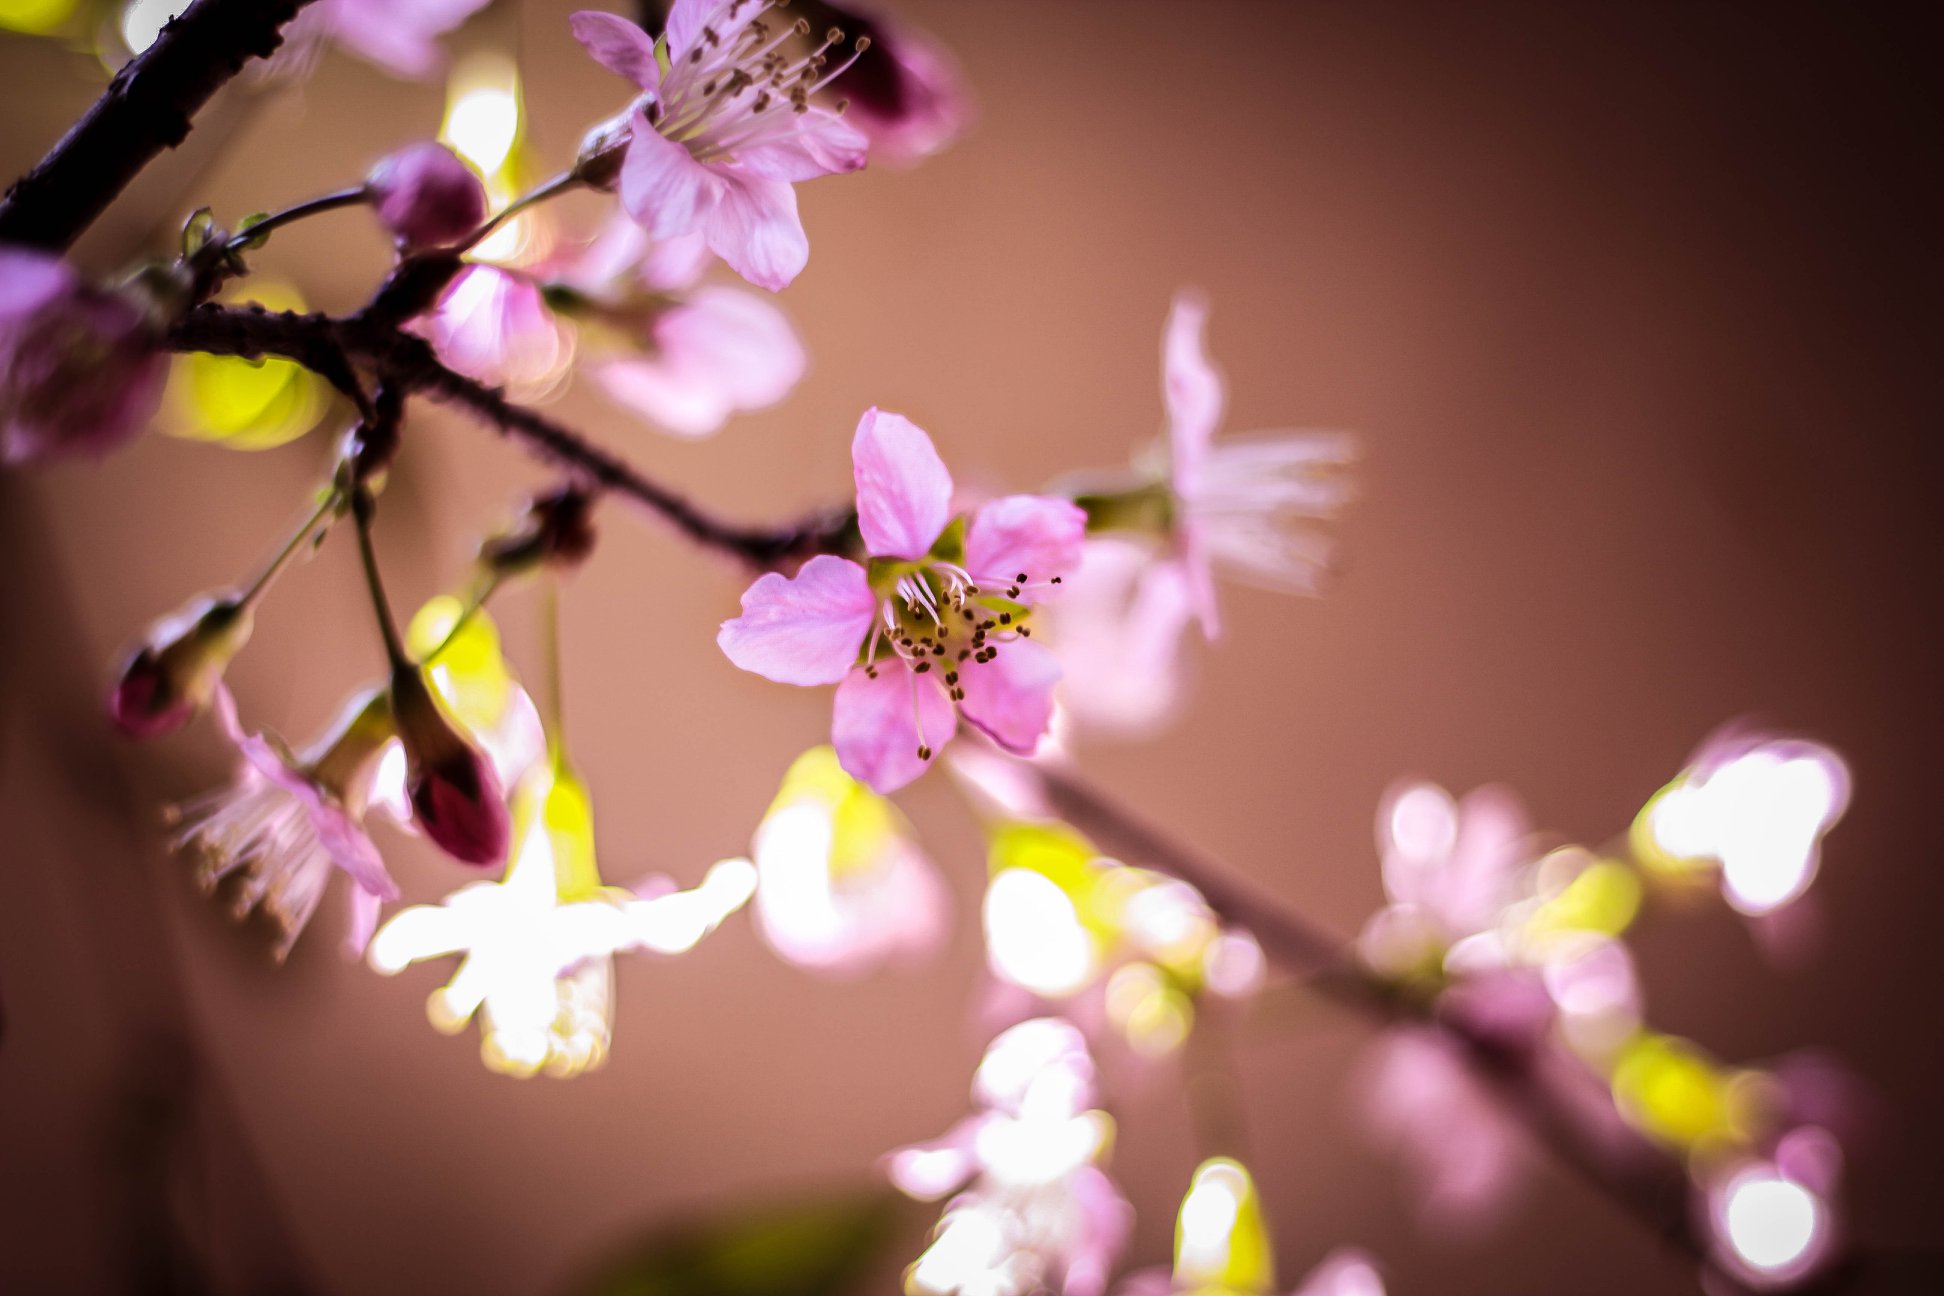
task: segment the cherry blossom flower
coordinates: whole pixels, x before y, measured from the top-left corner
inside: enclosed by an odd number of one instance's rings
[[[1327,540],[1305,524],[1334,514],[1349,497],[1341,471],[1355,456],[1354,442],[1345,434],[1329,432],[1273,432],[1216,441],[1226,396],[1224,381],[1207,359],[1202,341],[1208,306],[1199,296],[1177,296],[1164,334],[1163,389],[1168,418],[1166,483],[1172,505],[1174,540],[1200,622],[1210,639],[1219,633],[1219,615],[1212,584],[1215,566],[1234,578],[1276,590],[1311,594],[1328,555]]]
[[[854,974],[891,961],[911,961],[935,951],[945,934],[948,901],[944,886],[895,807],[843,772],[833,749],[818,746],[794,762],[756,834],[752,852],[759,879],[754,908],[761,935],[779,955],[801,967],[838,974]]]
[[[141,432],[159,405],[167,373],[167,356],[157,349],[154,326],[133,296],[89,286],[62,258],[21,248],[0,246],[0,463],[21,464],[104,456]]]
[[[608,397],[675,435],[694,438],[715,434],[732,414],[764,408],[784,399],[801,378],[807,363],[803,347],[787,317],[774,304],[755,293],[718,285],[695,287],[708,253],[699,235],[651,243],[637,225],[625,219],[609,226],[581,255],[562,265],[545,289],[549,302],[586,325],[587,371]]]
[[[843,36],[833,30],[807,54],[788,56],[782,48],[809,33],[807,23],[766,19],[772,5],[763,0],[674,0],[660,43],[623,18],[592,10],[573,15],[573,32],[596,60],[644,91],[631,112],[619,184],[623,206],[656,240],[700,232],[712,250],[748,281],[775,292],[791,282],[808,261],[808,243],[798,213],[793,183],[864,166],[868,141],[836,113],[809,102],[812,95],[850,65],[828,66],[828,53]]]
[[[1479,788],[1459,803],[1434,784],[1406,782],[1395,786],[1383,799],[1377,826],[1385,890],[1390,903],[1367,923],[1359,943],[1367,963],[1385,975],[1402,976],[1428,971],[1438,976],[1463,969],[1502,966],[1508,961],[1499,932],[1510,908],[1530,893],[1531,829],[1522,807],[1510,793],[1498,788]]]
[[[1822,1130],[1808,1127],[1792,1131],[1778,1142],[1773,1157],[1742,1156],[1708,1168],[1700,1180],[1702,1214],[1715,1260],[1730,1274],[1754,1290],[1794,1288],[1826,1266],[1840,1249],[1841,1231],[1833,1199],[1841,1173],[1841,1152],[1834,1139]]]
[[[1376,1142],[1398,1160],[1426,1220],[1443,1228],[1476,1223],[1507,1204],[1529,1163],[1520,1130],[1489,1093],[1451,1041],[1429,1028],[1393,1028],[1374,1041],[1352,1084],[1361,1098],[1362,1114]]]
[[[504,388],[520,399],[532,399],[547,392],[560,380],[572,356],[573,335],[548,306],[539,286],[528,276],[513,269],[471,263],[451,282],[429,314],[412,322],[411,327],[431,342],[441,362],[469,377]]]
[[[1117,1288],[1117,1296],[1270,1296],[1276,1288],[1273,1253],[1254,1181],[1246,1168],[1232,1158],[1218,1157],[1204,1162],[1195,1172],[1179,1212],[1173,1270],[1149,1270],[1131,1276]],[[1373,1263],[1359,1251],[1344,1248],[1329,1254],[1290,1296],[1384,1296],[1385,1287]]]
[[[611,1042],[614,954],[639,947],[669,954],[684,952],[748,900],[754,872],[746,860],[726,861],[714,867],[697,890],[679,891],[658,879],[649,898],[603,884],[595,860],[591,802],[584,784],[558,760],[535,770],[519,791],[517,849],[503,881],[468,883],[437,906],[412,906],[394,915],[371,942],[367,962],[388,976],[417,961],[462,954],[455,976],[428,999],[427,1012],[435,1027],[452,1034],[479,1016],[482,1059],[491,1070],[515,1076],[572,1076],[601,1066]]]
[[[741,616],[723,623],[717,642],[735,665],[777,682],[809,686],[837,683],[832,740],[845,770],[880,792],[890,792],[914,780],[953,736],[960,715],[1009,751],[1029,755],[1047,728],[1060,667],[1052,653],[1030,639],[1030,610],[1078,560],[1086,515],[1068,500],[1012,495],[985,503],[961,529],[952,516],[953,481],[926,434],[905,418],[871,409],[857,427],[852,449],[859,523],[870,566],[827,554],[813,558],[792,577],[766,573],[743,594]]]
[[[1154,561],[1149,545],[1109,533],[1087,538],[1078,570],[1067,580],[1062,599],[1048,608],[1048,632],[1065,658],[1087,662],[1087,669],[1064,676],[1059,702],[1080,729],[1089,734],[1128,737],[1151,733],[1175,717],[1184,698],[1181,637],[1195,615],[1191,592],[1180,563]]]
[[[1092,1108],[1097,1095],[1093,1063],[1079,1030],[1057,1018],[1038,1018],[1012,1027],[992,1041],[980,1066],[972,1092],[980,1110],[938,1140],[901,1149],[885,1159],[892,1182],[913,1198],[930,1201],[953,1193],[928,1248],[906,1273],[906,1291],[927,1296],[1019,1296],[1046,1291],[1067,1296],[1100,1296],[1132,1230],[1132,1210],[1102,1168],[1114,1126],[1107,1113]]]
[[[281,933],[276,956],[284,959],[314,912],[335,868],[348,874],[351,917],[346,947],[355,957],[369,940],[382,901],[396,899],[398,891],[362,825],[371,770],[378,751],[391,736],[389,709],[381,692],[354,703],[334,731],[303,755],[294,754],[271,735],[244,733],[227,687],[215,686],[214,708],[222,729],[242,757],[238,775],[228,787],[188,802],[173,811],[180,828],[174,846],[200,853],[199,880],[211,892],[227,879],[237,878],[233,909],[240,920],[256,909],[268,915]]]
[[[440,247],[458,242],[481,224],[485,217],[486,193],[478,177],[456,154],[437,142],[423,141],[389,154],[370,171],[365,190],[381,221],[401,243],[410,248]]]
[[[285,47],[274,62],[276,70],[304,70],[314,61],[326,40],[332,41],[364,60],[396,76],[415,80],[435,72],[440,62],[437,40],[483,8],[489,0],[319,0],[302,11],[285,30]]]
[[[867,136],[872,158],[908,167],[944,149],[965,130],[973,114],[972,102],[956,63],[942,45],[925,32],[892,17],[876,5],[853,1],[829,6],[846,28],[870,39],[872,50],[829,88],[849,101],[847,119]]]

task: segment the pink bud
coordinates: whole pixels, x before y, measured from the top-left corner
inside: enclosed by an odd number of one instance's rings
[[[405,665],[392,672],[390,697],[393,716],[406,757],[406,788],[418,825],[430,839],[460,862],[490,867],[504,861],[511,833],[510,819],[502,791],[488,758],[453,726],[441,709],[418,667]]]
[[[153,327],[139,303],[128,295],[95,288],[85,282],[60,258],[25,249],[0,248],[0,462],[12,464],[106,454],[139,433],[157,408],[167,371],[167,357],[156,348]]]
[[[230,660],[247,642],[254,622],[250,609],[237,599],[203,597],[151,626],[140,646],[128,657],[108,701],[112,721],[131,737],[148,738],[176,730],[206,707]]]
[[[437,143],[426,141],[403,148],[380,161],[367,178],[367,193],[383,223],[407,246],[416,248],[437,247],[455,244],[478,227],[485,218],[486,196],[478,177],[452,151]]]

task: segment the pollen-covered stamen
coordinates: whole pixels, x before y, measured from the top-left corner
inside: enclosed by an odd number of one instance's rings
[[[329,880],[333,864],[306,809],[283,788],[254,776],[235,787],[206,795],[172,809],[168,817],[182,827],[173,842],[175,849],[193,848],[200,856],[196,879],[205,893],[213,893],[229,878],[237,880],[230,910],[239,921],[260,908],[281,933],[277,956],[283,958],[315,910]]]

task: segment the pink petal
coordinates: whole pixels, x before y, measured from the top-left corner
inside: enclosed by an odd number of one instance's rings
[[[959,670],[964,697],[959,706],[963,715],[1001,746],[1019,755],[1031,755],[1051,721],[1054,688],[1062,674],[1058,659],[1051,651],[1032,640],[1020,640],[1000,645],[997,656],[984,664],[968,662]]]
[[[1166,328],[1163,357],[1164,378],[1163,393],[1168,416],[1172,478],[1177,493],[1191,493],[1208,445],[1220,421],[1224,400],[1223,382],[1206,357],[1202,338],[1207,314],[1206,302],[1197,294],[1185,292],[1176,297]]]
[[[703,228],[712,251],[750,283],[776,292],[788,286],[807,264],[809,245],[799,217],[794,190],[788,182],[735,171],[716,170],[715,175],[719,197]]]
[[[916,559],[925,556],[949,522],[953,481],[927,434],[901,415],[884,413],[873,407],[864,414],[854,436],[852,451],[860,532],[872,556]]]
[[[1178,564],[1187,587],[1196,618],[1207,641],[1213,643],[1221,638],[1222,626],[1211,557],[1201,535],[1199,522],[1189,519],[1177,525]]]
[[[649,91],[655,91],[660,83],[660,72],[654,54],[654,40],[636,24],[614,14],[601,11],[581,11],[571,15],[570,24],[574,36],[595,60],[607,69]]]
[[[809,686],[831,684],[844,680],[856,661],[877,609],[865,570],[856,563],[830,555],[818,555],[805,564],[793,578],[770,572],[751,585],[742,597],[743,616],[723,622],[717,643],[735,665],[776,682]]]
[[[653,352],[604,361],[594,366],[594,375],[611,397],[679,436],[700,437],[715,433],[733,412],[763,408],[784,398],[802,376],[807,358],[787,318],[769,301],[751,292],[710,285],[658,315],[652,327]]]
[[[381,907],[381,898],[354,884],[348,888],[349,916],[344,949],[348,957],[359,958],[363,956],[375,930]]]
[[[711,30],[723,45],[733,44],[733,37],[767,9],[767,5],[750,2],[732,5],[725,0],[675,0],[669,7],[665,30],[671,57],[687,54],[702,38],[704,26]]]
[[[1032,583],[1043,584],[1055,576],[1072,577],[1080,564],[1087,522],[1086,512],[1069,500],[1039,496],[1015,495],[988,502],[975,512],[965,536],[965,566],[979,584],[1006,586],[1024,572]]]
[[[935,755],[955,736],[956,716],[941,687],[895,663],[886,662],[874,679],[862,669],[852,670],[839,685],[834,699],[832,740],[844,770],[880,793],[887,794],[913,782],[931,763],[917,754],[922,742]]]
[[[699,231],[655,242],[640,260],[640,278],[643,285],[651,291],[664,292],[682,291],[693,286],[710,264],[713,256]]]
[[[799,116],[796,131],[775,141],[738,152],[737,169],[763,178],[798,182],[862,169],[866,164],[870,140],[841,117],[823,109],[814,108]]]
[[[650,125],[644,111],[637,110],[633,116],[629,143],[621,172],[619,190],[624,209],[655,239],[675,238],[703,227],[718,203],[722,184],[709,169],[696,161],[686,148],[663,137]]]

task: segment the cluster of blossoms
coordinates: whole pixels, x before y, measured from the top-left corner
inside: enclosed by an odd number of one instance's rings
[[[154,739],[210,711],[237,759],[233,781],[174,810],[175,844],[240,917],[262,914],[287,956],[341,871],[348,949],[381,974],[455,958],[426,1011],[448,1033],[476,1020],[485,1064],[508,1075],[576,1076],[610,1055],[617,955],[685,953],[745,906],[778,957],[818,975],[853,976],[923,958],[947,935],[947,889],[891,795],[924,776],[941,753],[987,825],[989,869],[981,909],[991,1041],[973,1083],[974,1112],[939,1139],[890,1153],[885,1172],[909,1196],[946,1202],[933,1238],[905,1275],[913,1296],[1279,1296],[1255,1181],[1228,1157],[1195,1169],[1181,1207],[1172,1269],[1117,1278],[1134,1218],[1106,1170],[1115,1130],[1098,1061],[1165,1064],[1208,1012],[1242,1011],[1270,973],[1259,937],[1186,880],[1115,859],[1059,816],[1041,775],[1066,758],[1066,732],[1152,732],[1183,698],[1182,643],[1220,638],[1217,574],[1282,592],[1314,593],[1331,566],[1325,523],[1347,503],[1355,443],[1335,431],[1220,436],[1227,388],[1205,352],[1206,302],[1182,293],[1162,328],[1162,442],[1126,468],[989,499],[961,493],[928,433],[902,415],[869,408],[851,433],[854,512],[809,540],[750,546],[718,527],[711,542],[762,568],[716,636],[727,663],[783,685],[834,688],[829,739],[792,763],[742,856],[717,860],[688,888],[665,876],[614,887],[598,870],[591,791],[566,753],[556,664],[537,703],[511,666],[485,604],[521,584],[548,598],[593,548],[592,509],[626,473],[531,410],[574,371],[672,435],[698,438],[789,395],[808,360],[771,297],[804,272],[810,253],[793,186],[883,159],[910,164],[951,141],[969,111],[951,62],[930,39],[884,15],[823,3],[830,27],[763,0],[675,0],[658,35],[612,13],[576,13],[571,30],[595,61],[634,88],[623,110],[590,130],[570,170],[523,190],[516,91],[455,93],[442,138],[395,150],[354,187],[223,231],[203,212],[186,226],[180,256],[103,287],[48,252],[0,245],[0,458],[13,465],[104,455],[141,433],[161,402],[174,335],[231,293],[262,306],[248,260],[287,222],[360,205],[390,234],[399,260],[356,326],[393,328],[378,353],[296,351],[356,407],[330,479],[256,575],[160,618],[128,655],[109,702],[121,730]],[[1816,744],[1737,733],[1712,741],[1609,849],[1541,845],[1515,800],[1491,788],[1457,801],[1429,783],[1396,787],[1379,810],[1384,906],[1356,943],[1366,986],[1405,1010],[1374,1061],[1370,1097],[1384,1134],[1420,1171],[1432,1206],[1475,1206],[1509,1181],[1508,1120],[1468,1078],[1468,1046],[1532,1058],[1594,1086],[1600,1120],[1681,1160],[1718,1267],[1755,1286],[1808,1279],[1836,1255],[1837,1108],[1826,1071],[1799,1062],[1733,1069],[1646,1025],[1625,932],[1656,889],[1712,886],[1767,930],[1802,899],[1850,790],[1842,761]],[[578,469],[485,543],[466,583],[395,626],[371,538],[412,391],[399,354],[510,427],[541,427],[544,450]],[[245,724],[223,677],[283,571],[347,526],[354,530],[384,657],[335,722],[302,748]],[[480,7],[480,0],[318,0],[290,30],[285,66],[301,66],[329,36],[403,76],[437,66],[435,39]],[[406,906],[379,844],[387,831],[417,835],[472,874],[439,904]],[[1327,1255],[1294,1296],[1382,1296],[1373,1264],[1349,1251]],[[605,222],[577,239],[552,226],[545,201],[576,189],[617,195]],[[718,260],[750,287],[708,280]]]
[[[1752,1286],[1784,1286],[1816,1272],[1836,1251],[1834,1191],[1841,1159],[1834,1130],[1845,1122],[1842,1081],[1811,1056],[1785,1058],[1767,1067],[1726,1067],[1693,1043],[1648,1028],[1633,958],[1623,939],[1653,893],[1714,882],[1730,906],[1766,920],[1804,896],[1825,836],[1845,808],[1849,776],[1840,758],[1820,744],[1732,730],[1707,741],[1682,774],[1647,804],[1627,834],[1603,850],[1543,843],[1510,793],[1487,787],[1456,801],[1435,785],[1408,782],[1393,789],[1379,812],[1378,840],[1388,904],[1366,923],[1359,949],[1370,972],[1425,1003],[1432,1014],[1470,1037],[1517,1049],[1588,1082],[1607,1101],[1605,1116],[1685,1159],[1694,1184],[1697,1216],[1724,1269]],[[1446,1034],[1414,1025],[1390,1033],[1371,1064],[1368,1091],[1376,1127],[1413,1169],[1434,1214],[1463,1217],[1494,1206],[1514,1181],[1519,1149],[1515,1130],[1473,1078]]]

